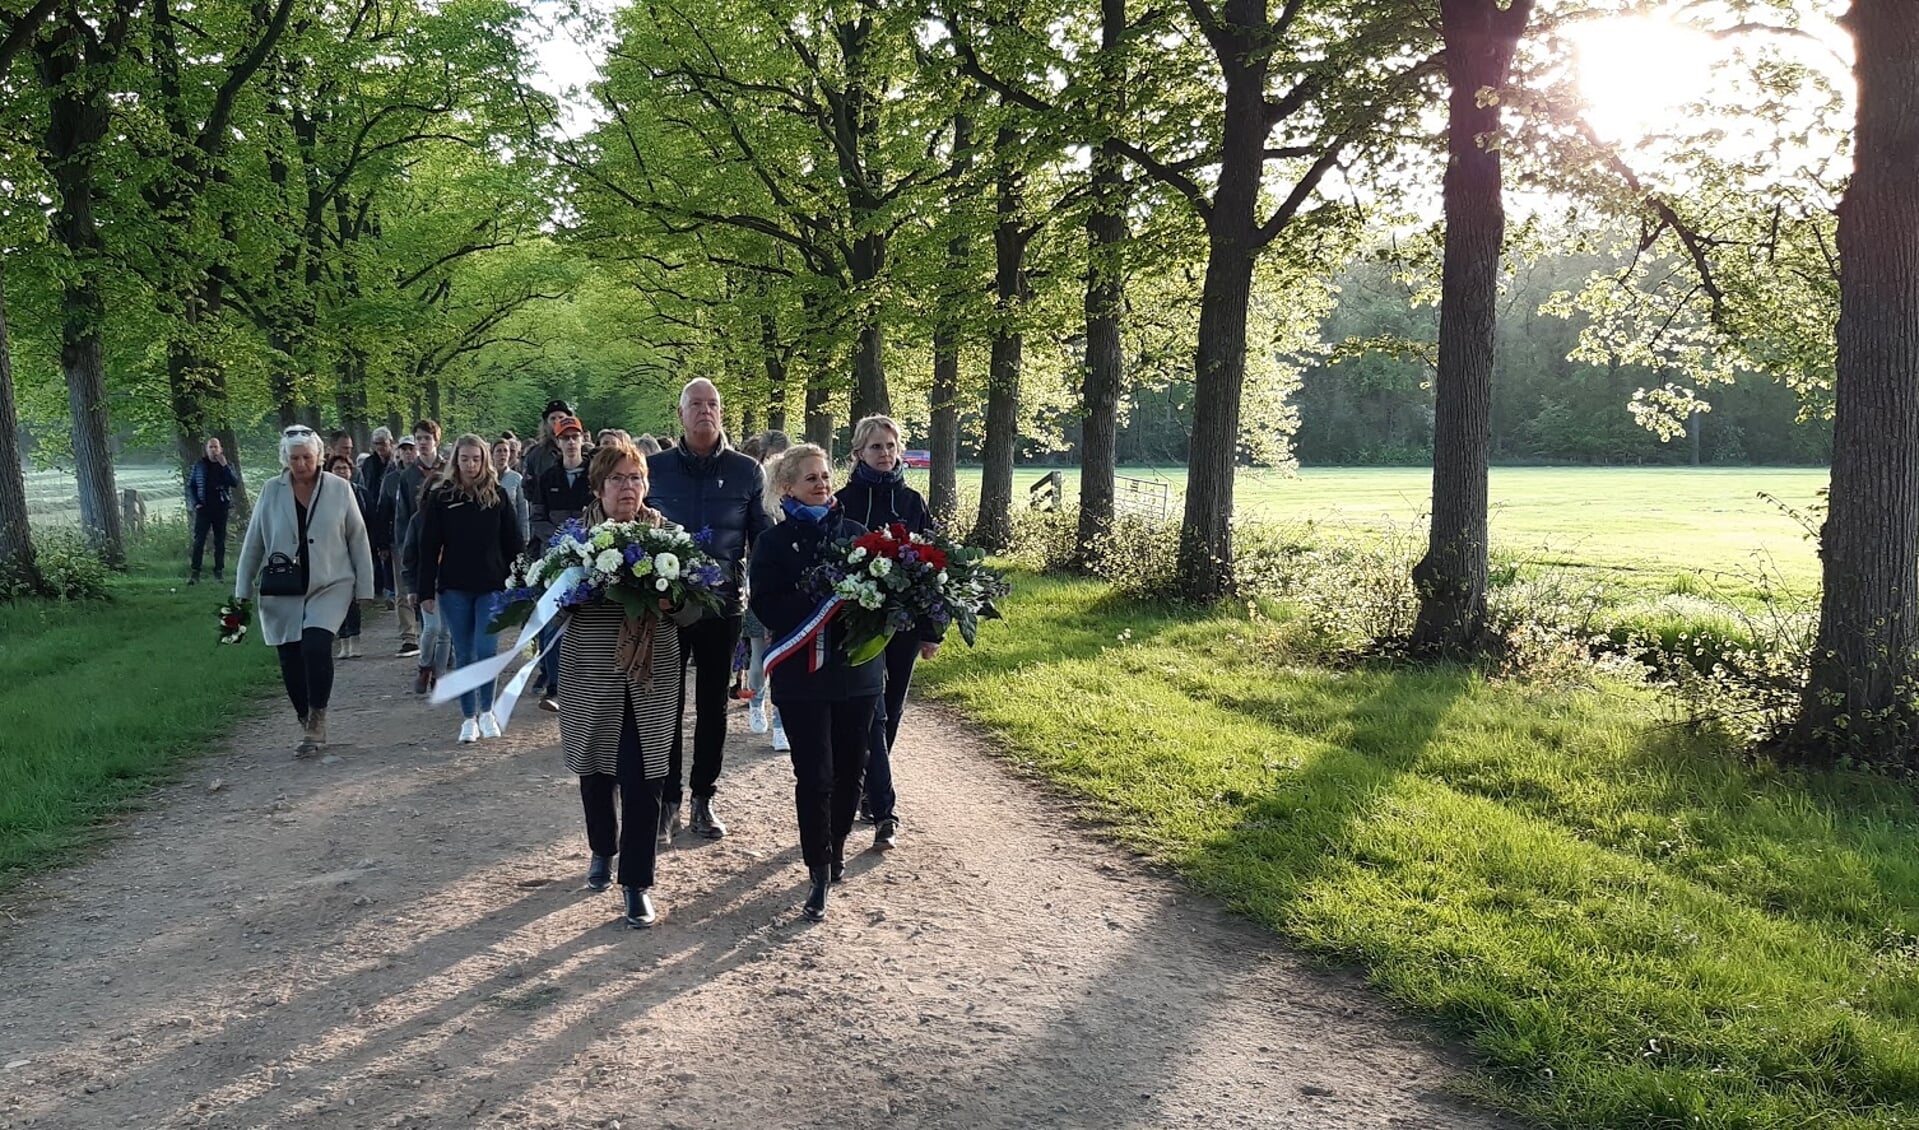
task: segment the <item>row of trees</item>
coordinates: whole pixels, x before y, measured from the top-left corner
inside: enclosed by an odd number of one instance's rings
[[[235,425],[331,421],[366,436],[371,424],[444,409],[449,377],[510,342],[536,348],[524,311],[577,293],[578,263],[550,239],[551,168],[543,153],[555,106],[526,81],[517,6],[497,0],[220,3],[182,4],[175,0],[51,0],[6,8],[0,98],[8,111],[0,169],[8,188],[0,245],[11,336],[0,340],[0,567],[32,575],[32,548],[20,491],[19,408],[32,420],[67,424],[32,433],[77,470],[83,524],[109,560],[123,554],[112,455],[118,438],[165,442],[189,463],[209,434],[237,453]]]
[[[1245,460],[1286,458],[1297,411],[1288,400],[1334,298],[1327,282],[1369,235],[1412,229],[1419,185],[1442,181],[1443,221],[1422,247],[1438,311],[1431,430],[1435,490],[1430,551],[1417,569],[1420,649],[1470,653],[1485,638],[1486,486],[1506,249],[1505,168],[1590,210],[1599,228],[1636,223],[1633,255],[1559,301],[1580,318],[1579,360],[1675,375],[1640,399],[1644,417],[1684,425],[1704,391],[1746,372],[1774,378],[1835,417],[1823,653],[1802,739],[1877,717],[1899,731],[1909,691],[1919,529],[1919,409],[1911,183],[1919,13],[1903,0],[1853,0],[1857,126],[1840,123],[1842,83],[1788,51],[1832,5],[1824,0],[1743,0],[1681,5],[1642,0],[1195,0],[1157,7],[1106,1],[679,0],[633,4],[613,16],[594,129],[567,139],[527,80],[514,33],[525,13],[504,0],[318,5],[309,0],[5,0],[0,50],[9,118],[4,260],[33,373],[21,385],[31,415],[63,395],[85,521],[110,556],[119,552],[108,442],[111,415],[172,434],[182,456],[256,405],[282,421],[332,419],[351,427],[456,400],[530,414],[525,372],[575,388],[719,374],[739,427],[786,426],[820,440],[867,411],[896,410],[927,425],[935,460],[933,505],[951,514],[960,419],[976,414],[985,473],[974,539],[1006,541],[1016,446],[1063,411],[1076,418],[1085,536],[1109,522],[1120,418],[1127,401],[1191,389],[1181,561],[1191,597],[1209,601],[1231,588],[1233,470]],[[1745,150],[1705,117],[1622,151],[1582,123],[1572,91],[1565,30],[1585,18],[1664,9],[1752,46]],[[31,546],[0,474],[0,553],[18,563]],[[10,379],[0,410],[0,467],[18,467]]]

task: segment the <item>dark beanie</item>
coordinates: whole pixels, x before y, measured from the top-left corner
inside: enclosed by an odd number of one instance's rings
[[[562,399],[554,399],[547,404],[541,414],[542,419],[556,412],[562,412],[570,416],[574,414],[572,406]]]

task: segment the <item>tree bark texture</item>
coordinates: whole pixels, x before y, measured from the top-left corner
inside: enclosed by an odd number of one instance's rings
[[[1915,620],[1919,618],[1919,302],[1919,114],[1919,5],[1906,0],[1856,0],[1844,21],[1854,40],[1857,99],[1854,172],[1839,209],[1840,299],[1830,511],[1822,533],[1823,601],[1808,690],[1793,738],[1800,749],[1816,755],[1846,752],[1919,765],[1913,741]]]
[[[57,199],[50,222],[54,239],[72,259],[72,269],[62,277],[61,367],[68,389],[71,444],[76,467],[82,524],[104,559],[117,566],[125,561],[119,498],[115,482],[101,330],[106,316],[99,275],[104,250],[93,208],[96,193],[94,160],[110,123],[106,87],[100,74],[108,63],[88,56],[86,41],[95,34],[82,25],[82,14],[70,8],[46,33],[37,48],[42,85],[52,93],[41,160],[54,183]],[[112,44],[112,35],[92,43]]]
[[[768,387],[767,400],[767,426],[769,430],[782,431],[786,429],[785,393],[787,379],[786,362],[780,348],[777,322],[773,314],[763,313],[760,318],[763,367]]]
[[[1488,561],[1488,465],[1499,271],[1505,230],[1498,93],[1530,13],[1531,0],[1514,0],[1503,10],[1497,0],[1441,0],[1442,27],[1449,83],[1448,163],[1443,185],[1445,232],[1434,429],[1433,488],[1428,552],[1412,571],[1419,605],[1412,642],[1416,651],[1470,656],[1485,644]]]
[[[19,425],[15,397],[5,303],[4,276],[0,273],[0,584],[38,590],[40,583],[27,508]]]
[[[1019,395],[1023,358],[1022,309],[1028,293],[1023,260],[1032,233],[1021,225],[1024,217],[1023,181],[1018,165],[1010,159],[1003,164],[997,180],[997,221],[994,234],[996,315],[990,353],[980,503],[971,543],[992,550],[1004,548],[1012,541],[1013,464],[1017,441]],[[1019,142],[1016,130],[1002,126],[995,145],[1001,154],[1010,154]]]
[[[1264,89],[1268,67],[1260,40],[1266,25],[1263,3],[1227,5],[1228,30],[1238,49],[1218,53],[1225,86],[1221,162],[1207,225],[1208,261],[1203,284],[1195,361],[1195,407],[1179,563],[1185,597],[1202,603],[1215,601],[1231,593],[1234,483],[1244,376],[1248,308],[1256,257],[1266,240],[1260,233],[1257,212],[1269,123]]]
[[[969,177],[973,151],[973,121],[969,114],[961,112],[953,117],[953,146],[956,174],[947,193],[948,220],[953,234],[946,247],[946,275],[932,340],[933,366],[930,394],[929,475],[928,507],[935,523],[948,528],[960,519],[956,472],[959,431],[959,385],[963,298],[971,280],[972,244],[963,210],[971,189]]]
[[[1128,235],[1125,215],[1126,189],[1122,154],[1107,140],[1093,154],[1091,177],[1092,204],[1087,218],[1088,270],[1084,303],[1086,351],[1081,393],[1082,426],[1078,534],[1078,552],[1082,557],[1113,522],[1119,401],[1125,375],[1121,325],[1124,296],[1123,247]],[[1126,30],[1126,0],[1102,0],[1102,42],[1098,65],[1101,74],[1102,118],[1116,124],[1124,110],[1125,69],[1120,54]]]

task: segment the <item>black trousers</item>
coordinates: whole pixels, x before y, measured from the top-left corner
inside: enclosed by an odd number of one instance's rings
[[[277,652],[285,690],[298,715],[304,717],[313,709],[327,709],[334,678],[332,651],[335,634],[319,628],[306,628],[299,642],[278,645]]]
[[[203,505],[194,509],[194,519],[191,554],[191,574],[197,577],[202,571],[204,551],[210,535],[213,545],[215,574],[223,574],[228,522],[230,512],[228,508]]]
[[[743,617],[737,615],[723,618],[706,618],[678,629],[683,663],[692,663],[697,668],[692,679],[682,680],[668,775],[663,795],[666,804],[678,805],[682,798],[684,712],[688,681],[692,683],[696,717],[695,722],[690,790],[694,799],[713,796],[723,763],[732,658],[741,634]]]
[[[845,839],[853,827],[866,760],[868,736],[879,696],[871,695],[839,701],[784,701],[774,697],[791,747],[791,759],[795,776],[795,802],[803,858],[810,868],[831,863],[834,843]]]
[[[618,881],[621,885],[645,889],[654,885],[657,850],[657,825],[664,779],[645,780],[639,737],[629,703],[623,722],[617,759],[618,775],[594,774],[580,776],[580,789],[589,844],[593,854],[618,858]],[[615,788],[620,796],[619,815],[615,817]]]

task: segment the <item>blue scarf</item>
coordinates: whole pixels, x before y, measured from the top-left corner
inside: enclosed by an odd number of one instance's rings
[[[780,501],[782,509],[787,516],[795,520],[811,522],[816,525],[823,525],[832,510],[832,504],[815,506],[803,504],[790,496],[785,496]]]
[[[904,463],[899,461],[890,472],[883,472],[874,469],[862,461],[855,464],[852,474],[852,481],[872,487],[897,487],[905,484]]]

